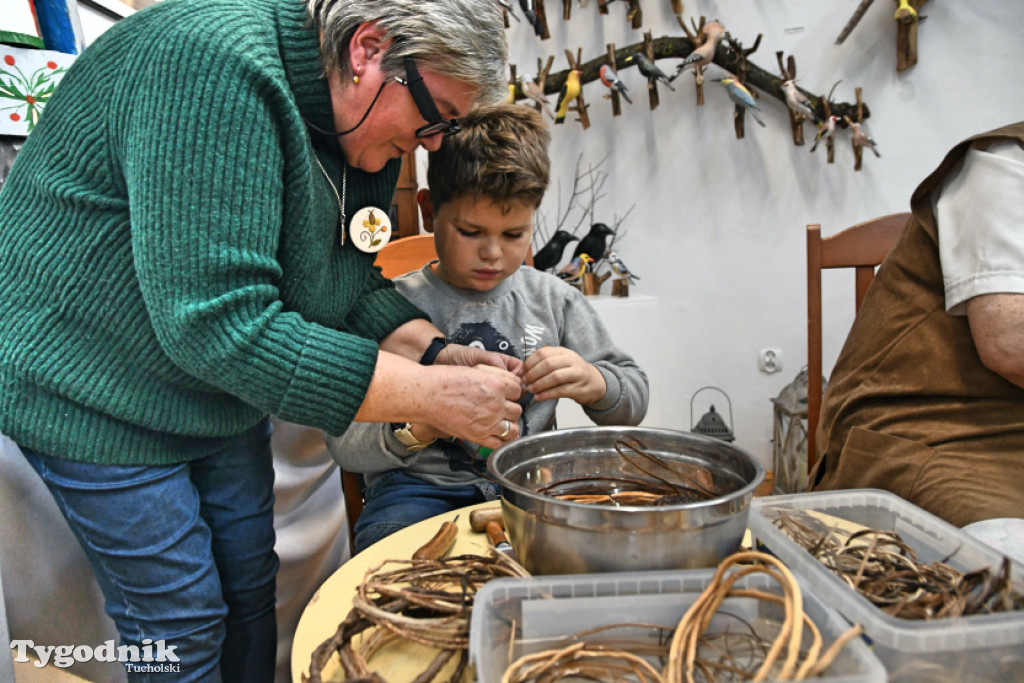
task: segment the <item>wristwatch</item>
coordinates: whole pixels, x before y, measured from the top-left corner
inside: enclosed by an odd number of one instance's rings
[[[428,366],[433,364],[437,356],[445,347],[447,342],[445,337],[435,337],[430,343],[424,353],[420,361],[421,366],[422,365]]]
[[[421,450],[432,444],[437,438],[426,441],[420,441],[412,432],[412,423],[391,423],[391,428],[393,433],[398,440],[412,452]]]

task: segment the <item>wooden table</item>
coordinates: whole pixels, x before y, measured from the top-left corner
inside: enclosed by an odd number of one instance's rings
[[[472,532],[469,525],[469,513],[474,509],[486,507],[500,507],[500,502],[494,501],[468,507],[426,520],[396,532],[353,557],[328,578],[309,602],[298,623],[293,643],[291,661],[292,679],[294,683],[300,683],[303,673],[308,674],[311,655],[318,646],[332,636],[351,609],[356,589],[368,572],[390,559],[409,559],[413,553],[436,533],[442,522],[454,520],[460,530],[450,555],[472,554],[485,555],[491,546],[485,533]],[[389,646],[382,650],[371,662],[371,666],[391,683],[409,682],[427,666],[434,651],[411,643],[402,643],[400,648]],[[335,656],[323,672],[323,681],[345,681],[344,673]],[[396,656],[388,656],[390,651]]]

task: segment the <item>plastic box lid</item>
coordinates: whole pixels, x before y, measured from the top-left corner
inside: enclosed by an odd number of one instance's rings
[[[851,622],[861,624],[891,675],[909,666],[932,670],[936,678],[920,676],[908,680],[1024,680],[1024,611],[923,620],[889,616],[837,576],[772,523],[780,511],[816,511],[876,529],[896,532],[916,553],[921,562],[943,561],[961,573],[987,567],[998,570],[1005,556],[936,516],[889,492],[870,488],[773,496],[753,499],[748,525],[757,546],[775,555],[820,595],[827,595],[829,603]],[[1024,566],[1011,562],[1011,576],[1015,590],[1024,591]],[[947,667],[964,665],[965,655],[970,655],[968,668],[958,673]]]
[[[511,661],[520,656],[554,647],[576,633],[611,624],[635,624],[627,628],[617,629],[609,637],[656,641],[661,630],[643,624],[656,624],[674,627],[711,581],[715,569],[658,571],[496,579],[484,585],[476,595],[471,619],[469,652],[479,683],[498,683]],[[863,640],[855,639],[847,644],[827,671],[815,680],[825,683],[854,683],[886,680],[885,669]],[[839,614],[825,603],[800,579],[805,612],[819,627],[826,647],[850,627]],[[781,607],[751,598],[728,598],[720,609],[752,622],[760,618],[781,619]],[[756,588],[782,595],[781,587],[765,574],[753,574],[739,579],[737,587]],[[736,628],[738,621],[717,615],[708,630],[713,633]],[[651,662],[659,670],[661,663]],[[600,640],[598,635],[587,640]]]

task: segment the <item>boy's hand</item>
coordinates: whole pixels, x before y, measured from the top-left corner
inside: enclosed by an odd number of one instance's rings
[[[606,395],[607,387],[603,375],[596,367],[586,361],[575,352],[565,347],[545,346],[535,351],[524,363],[524,381],[528,391],[534,394],[534,398],[541,401],[559,398],[569,398],[582,405],[588,405],[596,402]]]

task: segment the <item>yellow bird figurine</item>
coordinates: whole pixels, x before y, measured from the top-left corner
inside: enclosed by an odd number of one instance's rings
[[[918,15],[915,9],[910,4],[909,0],[897,0],[898,4],[894,17],[899,23],[912,23],[918,21]]]
[[[567,282],[571,283],[579,280],[586,271],[588,265],[594,260],[587,254],[583,253],[576,257],[558,273],[558,277]]]
[[[555,124],[562,124],[568,112],[569,104],[578,97],[581,91],[580,78],[582,72],[577,69],[571,69],[567,78],[560,91],[557,103],[555,117]]]

